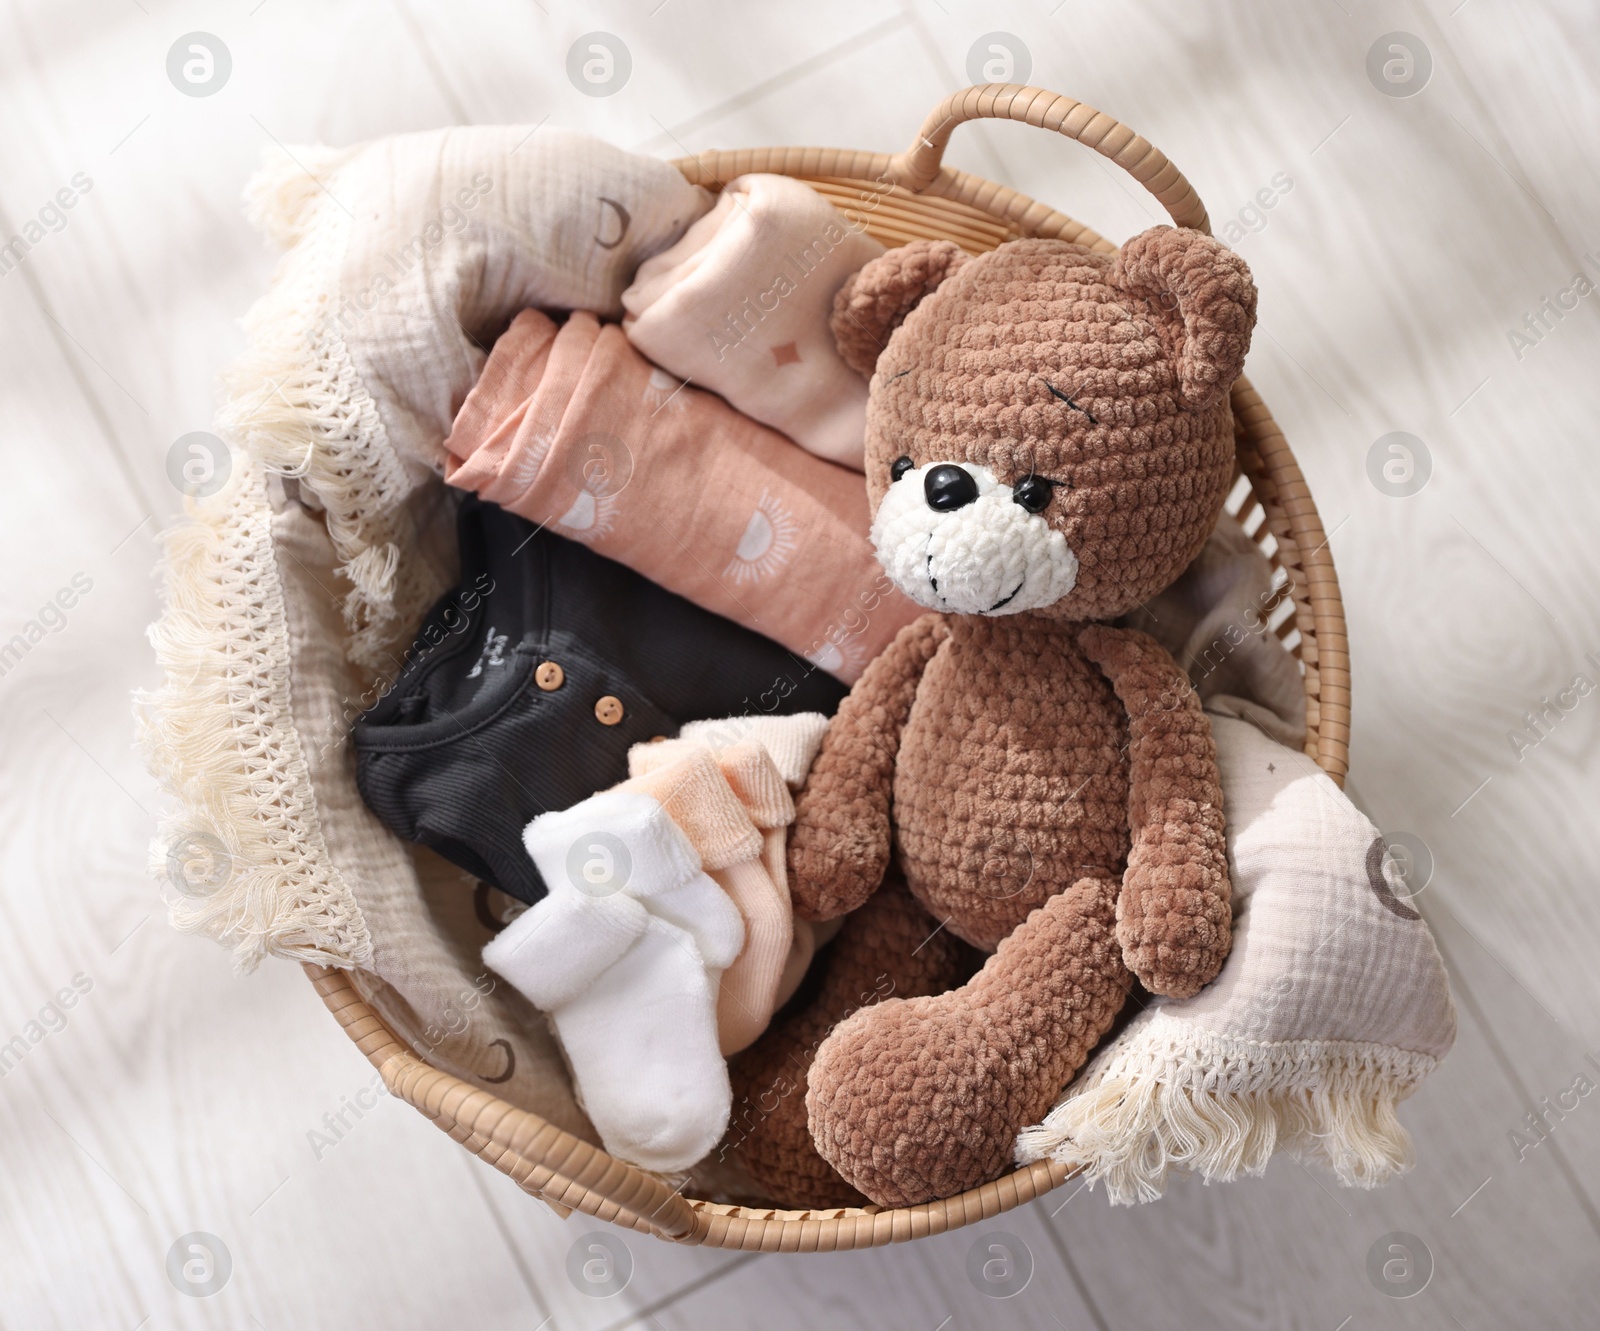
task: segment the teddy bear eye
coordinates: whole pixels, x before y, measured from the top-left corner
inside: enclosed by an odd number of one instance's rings
[[[1013,490],[1013,500],[1031,514],[1039,514],[1049,505],[1052,495],[1053,483],[1041,477],[1030,475],[1019,480]]]
[[[892,463],[890,471],[892,482],[897,482],[913,469],[915,464],[909,456],[901,456]]]

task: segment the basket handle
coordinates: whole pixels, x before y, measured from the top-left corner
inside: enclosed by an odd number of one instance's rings
[[[1174,164],[1155,146],[1120,122],[1075,99],[1029,86],[1013,84],[974,85],[947,97],[928,116],[910,148],[893,158],[887,172],[892,181],[918,194],[940,177],[942,155],[955,126],[974,119],[1011,119],[1053,131],[1083,143],[1126,170],[1160,202],[1177,225],[1210,234],[1208,215],[1195,190]]]

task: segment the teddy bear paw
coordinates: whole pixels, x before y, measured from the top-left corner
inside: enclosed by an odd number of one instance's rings
[[[791,830],[787,850],[790,894],[797,916],[814,921],[830,920],[859,908],[882,882],[889,861],[889,835],[886,817],[878,827],[877,820],[842,820],[835,826],[812,820],[797,821]]]

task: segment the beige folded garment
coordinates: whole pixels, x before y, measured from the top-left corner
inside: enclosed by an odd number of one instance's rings
[[[1298,750],[1306,731],[1306,694],[1297,661],[1282,645],[1271,625],[1275,609],[1294,589],[1286,586],[1287,572],[1274,570],[1256,543],[1233,518],[1224,512],[1200,554],[1172,586],[1153,597],[1124,621],[1156,638],[1187,673],[1208,710],[1253,721],[1274,738]]]
[[[806,184],[783,176],[751,173],[728,182],[712,210],[696,222],[674,246],[640,265],[632,285],[623,293],[624,329],[632,343],[658,366],[719,394],[743,413],[783,433],[816,455],[861,471],[867,384],[839,358],[828,326],[833,297],[846,278],[885,249]]]

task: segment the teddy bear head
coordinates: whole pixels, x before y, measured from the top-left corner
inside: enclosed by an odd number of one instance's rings
[[[1233,478],[1235,443],[1228,391],[1242,368],[1255,319],[1256,291],[1245,263],[1217,241],[1196,231],[1157,227],[1135,236],[1113,257],[1061,240],[1023,239],[973,258],[948,241],[915,241],[869,262],[837,293],[831,326],[842,357],[870,380],[864,462],[878,556],[897,587],[930,610],[1000,616],[1031,610],[1066,620],[1106,619],[1127,612],[1170,584],[1197,554],[1214,525]]]

